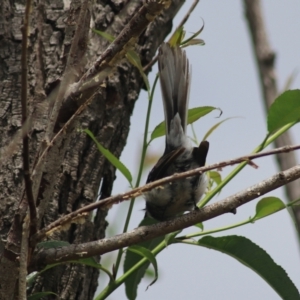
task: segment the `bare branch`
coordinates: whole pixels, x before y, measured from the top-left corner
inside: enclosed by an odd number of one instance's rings
[[[244,0],[245,12],[249,28],[250,36],[251,34],[253,48],[260,78],[260,83],[266,110],[266,112],[271,104],[272,104],[278,93],[277,82],[274,65],[275,59],[275,52],[271,49],[266,30],[262,13],[260,0]],[[296,156],[292,153],[286,154],[281,153],[277,155],[278,164],[281,170],[285,170],[297,164]],[[289,201],[300,197],[300,181],[296,181],[286,186],[286,190]],[[286,132],[275,140],[275,147],[280,147],[287,145],[294,144],[289,133]],[[299,239],[300,237],[300,208],[293,207],[293,210],[297,224]]]
[[[120,33],[117,37],[102,54],[88,71],[85,73],[77,84],[71,87],[71,93],[68,97],[77,92],[83,92],[84,90],[92,88],[102,82],[112,70],[124,57],[128,50],[134,47],[140,35],[145,29],[161,12],[164,8],[168,8],[172,4],[170,0],[159,1],[157,0],[147,0],[142,6]]]
[[[286,171],[278,173],[271,177],[242,191],[215,203],[200,209],[168,221],[162,222],[152,225],[139,227],[129,232],[100,240],[77,245],[73,245],[59,248],[43,250],[36,255],[30,268],[33,270],[38,266],[78,259],[99,255],[124,247],[136,244],[145,241],[179,230],[183,229],[200,222],[203,222],[229,212],[273,190],[299,178],[300,178],[300,164]]]
[[[277,153],[288,152],[300,149],[300,144],[295,146],[288,146],[268,151],[261,153],[254,154],[227,161],[214,164],[209,166],[197,168],[186,172],[174,174],[174,175],[149,183],[141,187],[133,189],[131,191],[104,199],[102,201],[90,204],[75,211],[55,221],[44,228],[42,230],[38,231],[36,235],[32,237],[31,242],[35,243],[43,239],[46,235],[50,235],[53,231],[58,230],[63,230],[63,227],[68,227],[72,222],[76,223],[81,221],[86,215],[86,213],[98,208],[104,209],[110,207],[114,204],[127,200],[131,199],[133,197],[137,197],[148,191],[152,189],[160,186],[164,184],[168,183],[188,177],[211,170],[221,168],[243,162],[249,163],[253,159],[270,155],[273,155]]]

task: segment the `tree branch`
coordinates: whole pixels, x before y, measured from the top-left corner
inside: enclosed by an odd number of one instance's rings
[[[172,2],[169,0],[161,1],[153,0],[149,0],[144,2],[143,6],[139,10],[132,18],[128,24],[124,28],[117,37],[109,46],[97,60],[94,64],[84,75],[80,80],[80,84],[86,84],[87,80],[95,76],[108,66],[111,68],[116,65],[116,60],[118,61],[124,58],[127,48],[134,47],[136,43],[139,36],[152,21],[160,14],[162,10],[168,8]]]
[[[275,60],[275,53],[271,48],[268,39],[263,17],[260,0],[244,0],[245,12],[249,28],[249,32],[251,36],[254,53],[260,78],[261,90],[262,92],[266,110],[266,112],[278,94],[277,83],[274,64]],[[277,155],[278,163],[281,170],[285,170],[297,164],[296,156],[292,153],[286,154],[281,153]],[[300,197],[300,180],[292,182],[285,187],[289,201]],[[275,147],[281,147],[285,145],[294,144],[289,133],[286,132],[275,140]],[[293,207],[293,211],[297,225],[299,240],[300,238],[300,207]]]
[[[65,246],[66,247],[47,249],[41,250],[33,259],[30,269],[35,270],[42,265],[67,261],[99,255],[124,247],[136,244],[145,241],[179,230],[186,228],[197,223],[206,221],[231,211],[236,208],[249,202],[273,190],[297,179],[300,178],[300,164],[285,171],[278,173],[267,179],[242,191],[215,203],[204,207],[200,209],[168,221],[162,222],[152,225],[139,227],[129,232],[100,240],[77,245]]]
[[[162,179],[149,183],[141,187],[135,188],[128,192],[114,196],[109,197],[99,202],[93,203],[77,210],[67,215],[60,218],[39,231],[32,237],[31,242],[34,243],[43,239],[46,235],[50,235],[53,231],[58,230],[63,230],[63,226],[67,228],[72,223],[80,223],[85,218],[87,213],[97,208],[101,208],[104,209],[110,207],[114,204],[139,196],[148,191],[152,189],[171,182],[184,178],[193,176],[200,173],[203,173],[210,170],[222,168],[226,166],[232,165],[243,162],[247,162],[251,165],[253,164],[250,160],[257,158],[284,152],[289,152],[300,148],[300,144],[295,146],[288,146],[264,152],[241,157],[227,161],[214,164],[209,166],[197,168],[196,169],[181,173],[177,173],[171,176],[166,177]]]

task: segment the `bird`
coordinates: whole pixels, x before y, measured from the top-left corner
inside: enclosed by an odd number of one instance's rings
[[[187,116],[191,76],[190,65],[185,52],[179,45],[171,46],[167,43],[163,43],[159,48],[158,61],[159,75],[164,111],[166,136],[165,141],[165,150],[162,156],[150,172],[147,179],[146,184],[174,174],[183,172],[204,166],[206,161],[209,145],[209,141],[202,141],[198,147],[193,147],[186,133],[187,123]],[[188,211],[198,209],[197,205],[205,191],[207,186],[207,178],[204,172],[201,174],[167,183],[152,189],[144,194],[146,205],[146,215],[158,221],[163,221],[171,219]]]

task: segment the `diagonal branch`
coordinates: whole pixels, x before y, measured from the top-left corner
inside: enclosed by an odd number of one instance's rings
[[[144,2],[144,3],[138,11],[120,33],[118,36],[100,56],[93,65],[82,77],[77,84],[74,84],[71,88],[68,98],[72,97],[72,95],[97,86],[106,78],[113,69],[125,56],[126,52],[136,44],[140,35],[151,22],[165,9],[169,7],[172,1],[168,0],[161,1],[157,0],[149,0]]]
[[[244,0],[245,12],[249,28],[249,32],[251,36],[253,49],[257,65],[260,78],[260,83],[266,110],[266,112],[278,94],[277,81],[274,64],[275,62],[275,52],[271,49],[266,30],[262,13],[260,0]],[[297,160],[294,153],[284,154],[280,152],[277,156],[278,163],[281,170],[285,170],[297,164]],[[286,191],[289,201],[300,197],[300,179],[285,186]],[[280,147],[287,145],[294,144],[288,131],[275,140],[275,147]],[[300,207],[293,207],[293,213],[294,213],[298,231],[298,236],[300,240]]]
[[[300,164],[285,171],[278,173],[267,179],[242,191],[215,203],[200,209],[168,221],[162,222],[152,225],[139,227],[129,232],[117,235],[113,237],[77,245],[66,246],[59,248],[45,249],[39,252],[34,258],[30,267],[31,271],[36,269],[39,266],[79,259],[103,254],[124,247],[132,245],[145,241],[179,230],[183,229],[195,224],[209,220],[223,214],[230,212],[234,209],[251,201],[273,190],[297,179],[300,178]]]
[[[251,160],[257,158],[275,154],[277,153],[293,151],[300,148],[300,144],[295,146],[288,146],[260,153],[245,156],[234,159],[227,161],[214,164],[209,166],[197,168],[196,169],[181,173],[178,173],[150,183],[138,188],[132,189],[131,191],[104,199],[100,202],[93,203],[77,210],[67,215],[60,218],[39,231],[38,231],[36,235],[32,237],[31,242],[34,243],[43,239],[46,235],[50,235],[53,231],[57,230],[61,230],[65,227],[71,223],[79,223],[86,217],[86,213],[98,208],[104,209],[110,207],[114,204],[127,200],[131,199],[133,197],[137,197],[150,190],[165,184],[201,173],[203,173],[210,170],[222,168],[226,166],[237,164],[243,162],[247,162],[251,165],[252,164]]]

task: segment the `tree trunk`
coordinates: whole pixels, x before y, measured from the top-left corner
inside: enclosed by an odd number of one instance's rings
[[[34,174],[33,189],[37,191],[38,229],[45,227],[59,217],[97,200],[100,185],[100,199],[110,195],[115,177],[115,170],[99,152],[93,141],[85,134],[77,131],[78,128],[87,128],[91,130],[99,142],[119,158],[126,142],[130,125],[130,117],[143,83],[138,70],[128,63],[124,61],[97,91],[89,105],[54,143],[47,154],[39,182],[39,174]],[[28,135],[30,139],[30,160],[31,170],[40,158],[39,148],[47,142],[44,137],[55,98],[55,92],[59,88],[76,28],[80,28],[81,32],[76,53],[77,64],[73,66],[69,83],[75,82],[108,45],[106,40],[90,32],[90,26],[116,36],[141,5],[143,1],[90,1],[82,24],[76,24],[85,1],[73,0],[68,7],[63,0],[47,1],[34,1],[31,14],[28,50],[28,109],[32,118]],[[0,247],[1,254],[0,265],[0,299],[18,299],[17,289],[20,246],[23,220],[27,210],[27,202],[24,190],[24,174],[22,156],[22,139],[14,137],[22,128],[21,101],[21,26],[23,22],[25,2],[2,0],[0,12],[0,147],[1,151],[0,162],[0,232],[1,236]],[[92,299],[97,286],[98,270],[78,264],[71,264],[53,268],[39,276],[30,289],[30,293],[41,291],[50,291],[59,295],[59,299]],[[172,1],[172,5],[147,28],[140,38],[137,46],[143,65],[151,61],[157,48],[171,29],[172,19],[182,4],[181,0]],[[49,239],[67,241],[74,244],[103,238],[105,234],[107,211],[98,210],[94,217],[90,216],[84,224],[71,226],[68,230],[54,233]],[[74,103],[62,105],[52,136],[60,130],[77,108]]]

